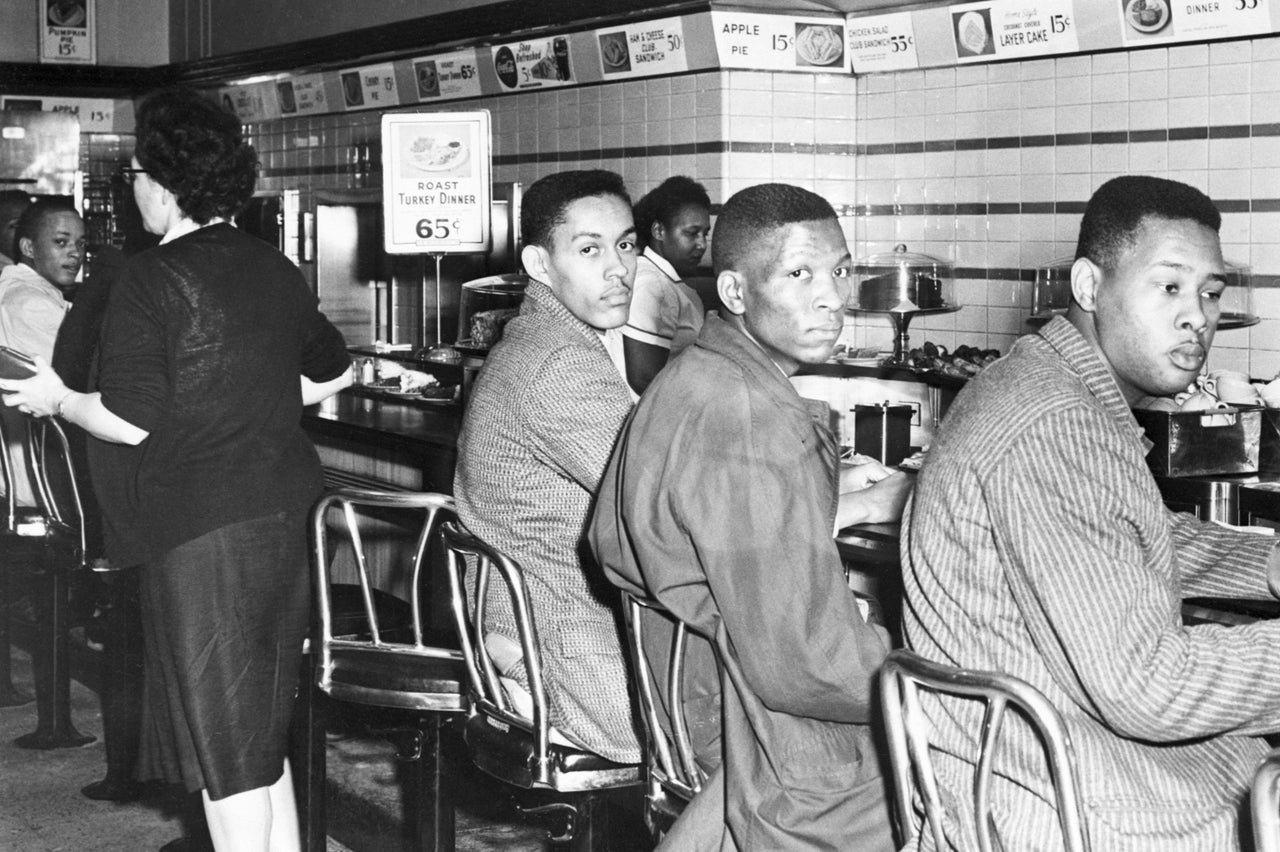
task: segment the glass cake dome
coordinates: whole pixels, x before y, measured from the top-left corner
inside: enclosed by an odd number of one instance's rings
[[[905,244],[899,244],[890,252],[874,254],[857,262],[854,268],[856,284],[848,309],[854,311],[911,314],[928,311],[944,311],[958,307],[954,297],[954,269],[951,262],[924,254],[909,252]]]

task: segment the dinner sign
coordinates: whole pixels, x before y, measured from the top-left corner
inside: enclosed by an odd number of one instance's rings
[[[490,249],[491,175],[491,127],[489,111],[468,112],[402,113],[383,114],[381,126],[383,176],[384,244],[386,252],[395,254],[482,253]]]

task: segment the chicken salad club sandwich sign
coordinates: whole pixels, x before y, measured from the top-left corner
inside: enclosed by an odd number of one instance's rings
[[[40,0],[40,19],[39,58],[41,63],[77,63],[96,64],[96,0]]]
[[[489,111],[468,112],[392,113],[383,115],[381,127],[383,174],[384,242],[386,253],[422,254],[485,253],[490,246],[491,178],[491,128]]]

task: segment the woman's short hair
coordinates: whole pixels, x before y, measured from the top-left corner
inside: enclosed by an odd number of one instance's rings
[[[580,199],[601,196],[617,196],[630,208],[631,202],[621,175],[605,170],[569,170],[548,175],[533,183],[523,196],[521,211],[521,237],[525,244],[551,249],[551,241],[555,227],[566,220],[566,210],[571,203]]]
[[[240,211],[253,194],[256,179],[257,157],[252,147],[244,141],[239,120],[216,103],[187,88],[172,88],[160,91],[148,97],[138,108],[136,158],[148,175],[174,194],[176,202],[183,212],[198,224],[204,224],[216,217],[229,218]]]
[[[703,185],[686,176],[680,175],[668,178],[638,201],[635,206],[634,213],[639,241],[643,245],[648,245],[654,222],[661,222],[665,228],[671,229],[676,217],[684,207],[695,206],[710,211],[710,198]]]
[[[746,188],[733,195],[724,205],[715,224],[712,241],[712,260],[716,275],[726,270],[742,271],[756,259],[760,249],[772,246],[774,233],[783,226],[803,222],[837,220],[837,215],[829,202],[812,192],[793,185],[770,183]]]
[[[1130,175],[1111,179],[1098,188],[1088,202],[1081,223],[1075,258],[1086,257],[1106,271],[1115,271],[1123,252],[1134,244],[1146,218],[1195,221],[1218,232],[1221,224],[1221,214],[1207,195],[1186,184],[1152,176]]]

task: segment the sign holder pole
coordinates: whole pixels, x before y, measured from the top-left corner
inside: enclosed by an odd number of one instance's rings
[[[447,363],[461,363],[461,356],[453,346],[444,343],[442,339],[442,309],[441,286],[442,277],[441,268],[444,253],[434,252],[427,255],[434,259],[435,267],[436,340],[436,344],[428,346],[427,337],[428,317],[426,304],[427,286],[425,266],[421,287],[422,337],[422,347],[417,356],[428,361]]]

